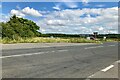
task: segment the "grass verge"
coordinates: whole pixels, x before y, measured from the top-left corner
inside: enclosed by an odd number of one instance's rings
[[[13,39],[13,40],[8,38],[4,38],[0,40],[0,43],[6,44],[19,43],[101,43],[101,41],[89,40],[82,38],[50,38],[40,37],[37,37],[33,38],[23,38]]]

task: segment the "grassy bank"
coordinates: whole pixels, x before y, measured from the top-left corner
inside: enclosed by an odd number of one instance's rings
[[[89,40],[82,38],[50,38],[40,37],[37,37],[33,38],[21,38],[12,40],[7,38],[1,39],[0,42],[6,44],[19,43],[100,43],[100,41]]]

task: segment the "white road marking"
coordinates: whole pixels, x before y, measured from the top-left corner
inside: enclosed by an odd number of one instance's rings
[[[87,77],[88,78],[94,78],[92,77],[96,76],[97,73],[101,71],[104,72],[108,71],[109,70],[115,66],[113,65],[112,65],[108,66],[108,67],[97,72]],[[112,64],[116,63],[120,63],[120,60],[116,61]]]
[[[103,46],[96,46],[94,47],[87,47],[84,49],[89,49],[98,48],[105,47]]]
[[[40,52],[38,53],[34,53],[26,54],[16,55],[4,56],[0,57],[1,58],[6,58],[15,57],[28,56],[41,54],[47,53],[49,52]]]
[[[64,52],[69,50],[57,50],[60,52]]]
[[[105,72],[109,70],[115,66],[113,65],[111,65],[106,68],[102,70],[101,71]]]
[[[1,56],[0,58],[3,58],[1,59],[6,58],[19,57],[26,56],[37,55],[47,53],[52,52],[52,53],[56,51],[46,51],[48,52],[43,52],[33,53],[25,54],[15,55],[5,56]],[[69,51],[67,50],[57,50],[60,52]]]
[[[105,72],[109,70],[114,67],[114,65],[110,65],[110,66],[106,68],[101,70],[103,72]],[[99,71],[87,77],[90,78],[94,78],[92,77],[96,76],[97,73],[101,71]]]

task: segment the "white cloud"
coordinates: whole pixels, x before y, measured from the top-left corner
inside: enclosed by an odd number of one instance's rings
[[[52,8],[56,10],[61,10],[61,3],[57,3],[59,4],[54,4],[56,5]]]
[[[77,8],[78,7],[77,3],[69,2],[64,3],[70,8]]]
[[[81,34],[86,33],[86,34],[89,33],[93,33],[94,31],[98,31],[100,33],[108,33],[110,32],[117,33],[118,28],[117,23],[118,25],[118,8],[116,7],[112,7],[114,8],[101,8],[97,9],[93,8],[94,9],[85,8],[81,10],[80,9],[76,10],[69,10],[55,11],[46,15],[46,18],[37,22],[38,25],[41,26],[41,30],[40,31],[44,33],[53,33],[51,32],[58,33],[69,33],[67,34],[71,33],[75,34],[76,33],[80,34],[81,32]],[[85,14],[88,14],[88,16],[84,17],[79,17]],[[96,14],[99,15],[94,17],[90,15],[92,14]]]
[[[77,8],[78,6],[77,2],[74,2],[74,0],[68,0],[68,2],[65,1],[67,0],[62,0],[62,3],[63,1],[65,5],[70,8]]]
[[[58,6],[56,6],[54,7],[52,8],[56,10],[61,10]]]
[[[23,8],[25,9],[19,10],[12,9],[10,13],[11,15],[15,15],[19,17],[26,17],[24,16],[28,15],[36,17],[41,17],[42,15],[39,11],[32,8],[27,7]],[[17,6],[19,9],[21,8]]]
[[[66,0],[62,0],[62,2],[55,4],[56,5],[52,8],[56,10],[61,10],[63,5],[67,6],[69,8],[73,8],[71,9],[78,8],[78,3],[76,2],[73,1],[75,0],[68,0],[66,3]]]
[[[10,14],[12,15],[16,15],[18,17],[24,17],[26,15],[21,12],[21,11],[13,9],[14,10],[11,10]]]
[[[32,8],[27,7],[25,8],[21,11],[25,14],[29,14],[28,15],[39,17],[43,15],[39,13],[39,11]]]

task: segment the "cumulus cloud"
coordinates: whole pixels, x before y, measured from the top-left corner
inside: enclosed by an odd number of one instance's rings
[[[32,8],[27,7],[23,8],[25,9],[19,10],[12,9],[10,13],[11,15],[15,15],[19,17],[26,17],[24,16],[28,15],[36,17],[39,17],[43,15],[39,12],[39,11]]]
[[[26,14],[38,17],[39,17],[43,15],[39,13],[39,11],[32,8],[27,7],[25,8],[21,11],[25,14]]]
[[[97,31],[102,34],[103,32],[103,34],[110,33],[117,33],[118,28],[117,23],[118,25],[118,8],[116,7],[112,7],[114,8],[100,8],[98,9],[94,8],[92,9],[88,8],[73,10],[68,9],[66,10],[59,11],[55,11],[46,15],[46,18],[41,20],[36,23],[40,26],[41,26],[41,30],[39,30],[43,33],[53,33],[51,32],[58,33],[77,34],[81,34],[85,33],[87,34],[90,33],[94,33],[92,32]],[[87,16],[81,17],[82,16],[85,14],[87,14]],[[98,16],[93,16],[93,15],[97,15]]]
[[[21,11],[13,9],[12,11],[11,9],[11,13],[10,11],[11,15],[15,15],[19,17],[24,17],[26,15],[21,12]]]

